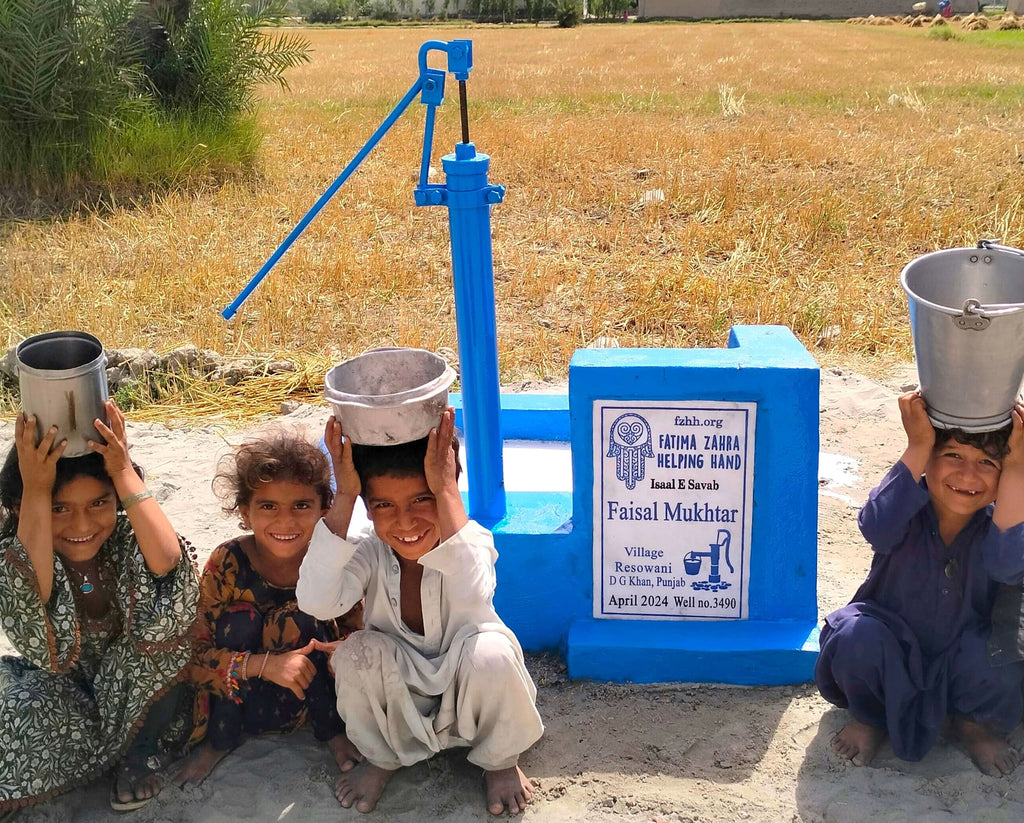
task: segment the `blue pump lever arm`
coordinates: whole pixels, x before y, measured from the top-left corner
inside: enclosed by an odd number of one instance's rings
[[[420,75],[405,95],[341,173],[296,225],[284,240],[232,302],[221,313],[226,320],[232,319],[240,307],[317,215],[358,167],[426,85],[434,84],[431,88],[436,87],[440,73],[440,86],[439,93],[424,101],[428,106],[424,140],[423,177],[429,165],[429,154],[433,133],[434,110],[441,101],[440,95],[443,91],[443,72],[428,69],[426,63],[428,51],[441,50],[448,56],[448,69],[463,85],[472,67],[471,40],[455,40],[448,43],[441,41],[427,41],[421,46],[418,57]],[[463,114],[463,131],[464,137],[469,131]]]
[[[317,215],[346,181],[416,97],[423,85],[423,77],[420,76],[406,94],[340,174],[303,217],[238,295],[221,313],[226,320],[232,319],[245,301]]]

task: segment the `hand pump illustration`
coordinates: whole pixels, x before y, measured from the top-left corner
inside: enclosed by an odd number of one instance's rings
[[[243,303],[419,94],[426,110],[420,177],[414,195],[416,206],[443,206],[448,209],[463,400],[463,426],[465,434],[470,516],[486,525],[500,520],[506,511],[500,419],[500,400],[490,218],[490,206],[503,202],[505,186],[488,184],[489,156],[477,153],[469,138],[466,84],[472,65],[472,42],[468,40],[425,41],[418,53],[419,76],[406,94],[230,305],[221,314],[230,321]],[[446,71],[427,67],[427,57],[432,50],[446,54],[448,70],[459,83],[461,138],[454,153],[441,158],[447,181],[443,184],[428,184],[436,109],[443,101]]]
[[[729,549],[731,541],[731,532],[727,529],[719,529],[717,535],[717,542],[709,544],[709,550],[704,552],[690,551],[683,558],[684,569],[687,575],[694,576],[700,575],[703,557],[708,557],[710,561],[709,575],[706,581],[696,581],[690,584],[694,590],[717,591],[729,588],[731,584],[727,581],[721,581],[720,566],[723,549],[725,562],[730,572],[736,572],[729,558]]]

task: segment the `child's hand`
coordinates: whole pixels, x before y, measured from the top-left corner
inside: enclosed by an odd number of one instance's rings
[[[92,450],[102,455],[105,469],[113,480],[126,472],[135,474],[128,452],[125,419],[123,414],[112,399],[108,399],[104,405],[109,421],[109,426],[105,424],[98,417],[94,422],[96,429],[105,441],[103,445],[90,440],[88,444]]]
[[[903,426],[908,438],[908,446],[923,449],[930,453],[934,447],[935,441],[934,428],[927,414],[927,408],[919,390],[902,394],[898,399]]]
[[[337,488],[336,495],[346,495],[355,498],[361,493],[361,483],[352,461],[352,444],[350,438],[344,437],[342,427],[339,421],[332,416],[328,419],[325,429],[324,440],[332,461]]]
[[[1012,412],[1012,429],[1008,439],[1009,451],[1003,461],[1003,470],[1024,467],[1024,402],[1017,401]]]
[[[919,391],[903,393],[898,400],[903,426],[907,435],[907,446],[901,459],[916,480],[923,475],[935,445],[935,432],[927,413],[926,405]]]
[[[468,521],[461,495],[458,488],[456,455],[453,446],[455,413],[453,408],[449,407],[442,415],[438,426],[430,431],[424,465],[424,473],[429,488],[436,498],[440,536],[442,543],[460,531]]]
[[[52,427],[46,432],[37,447],[35,438],[38,422],[36,417],[18,414],[15,426],[15,442],[23,488],[18,515],[18,538],[24,546],[35,574],[42,602],[46,604],[52,593],[54,558],[52,520],[52,496],[57,464],[67,445],[66,438],[54,446],[58,428]]]
[[[329,642],[319,640],[314,638],[312,642],[314,643],[314,650],[324,652],[327,658],[327,663],[328,669],[332,677],[336,676],[332,659],[334,652],[343,640],[337,640]]]
[[[457,490],[456,459],[452,444],[454,433],[454,423],[455,415],[453,406],[443,412],[438,426],[429,432],[427,450],[424,462],[424,472],[429,489],[438,498],[446,491]]]
[[[324,442],[331,457],[336,486],[336,492],[332,505],[323,520],[332,533],[344,539],[347,535],[356,500],[362,491],[359,476],[354,467],[352,456],[352,444],[350,438],[344,436],[341,424],[333,416],[328,419],[325,429]]]
[[[28,418],[23,412],[17,416],[15,424],[15,440],[22,483],[25,490],[42,492],[51,495],[56,476],[56,465],[67,445],[67,440],[63,439],[54,446],[58,430],[54,425],[43,436],[38,446],[35,442],[37,419],[34,415]]]
[[[314,665],[308,658],[309,653],[316,650],[316,640],[310,640],[305,647],[296,650],[279,653],[270,653],[263,668],[262,678],[290,690],[301,700],[305,700],[305,690],[310,684],[316,673]],[[252,660],[249,665],[254,665]]]
[[[1003,460],[993,515],[993,523],[1003,531],[1024,522],[1024,403],[1017,401],[1012,412],[1012,427],[1008,440],[1009,451]]]

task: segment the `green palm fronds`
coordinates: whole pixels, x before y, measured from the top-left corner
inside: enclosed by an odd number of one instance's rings
[[[0,0],[0,181],[59,180],[89,172],[94,147],[129,133],[141,117],[150,128],[157,116],[229,123],[253,110],[257,85],[268,82],[286,86],[284,71],[308,60],[308,42],[296,35],[271,36],[263,29],[278,23],[286,12],[282,0],[105,0]]]
[[[165,14],[162,21],[167,31],[167,47],[152,67],[151,73],[157,94],[163,106],[185,108],[199,115],[220,118],[251,110],[255,104],[255,91],[258,84],[270,82],[286,87],[283,71],[308,60],[308,41],[297,35],[271,36],[262,30],[278,23],[286,13],[286,5],[278,0],[257,0],[251,4],[235,0],[195,0],[187,19],[181,20]]]

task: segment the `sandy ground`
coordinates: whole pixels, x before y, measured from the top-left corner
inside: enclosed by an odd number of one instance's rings
[[[676,823],[703,821],[1020,821],[1024,815],[1024,772],[1001,780],[982,776],[958,748],[942,740],[921,764],[902,763],[885,747],[870,768],[857,768],[829,753],[828,739],[845,724],[846,714],[825,704],[811,685],[768,688],[746,688],[675,684],[640,686],[568,681],[561,661],[552,656],[530,656],[529,664],[539,687],[539,708],[546,724],[545,736],[520,762],[538,787],[534,801],[521,819],[538,823],[621,821]],[[903,450],[895,395],[916,378],[910,366],[879,382],[842,369],[822,369],[821,407],[822,480],[819,507],[819,603],[822,614],[846,603],[867,570],[870,555],[856,528],[856,510],[871,487]],[[363,817],[338,805],[330,789],[337,771],[326,749],[317,745],[307,729],[292,734],[251,740],[227,757],[202,786],[184,791],[169,786],[154,803],[130,816],[131,821],[348,821]],[[199,548],[201,559],[220,541],[237,533],[237,523],[221,515],[208,486],[216,459],[245,434],[206,427],[173,430],[156,424],[130,426],[134,458],[148,470],[151,485],[179,530]],[[403,771],[392,780],[371,819],[384,823],[441,820],[463,823],[486,820],[481,773],[455,751]],[[107,808],[108,779],[19,814],[18,822],[127,820]],[[318,431],[325,411],[303,407],[289,417]],[[10,442],[10,424],[0,427],[0,440]],[[1024,733],[1019,728],[1014,741],[1024,745]]]

